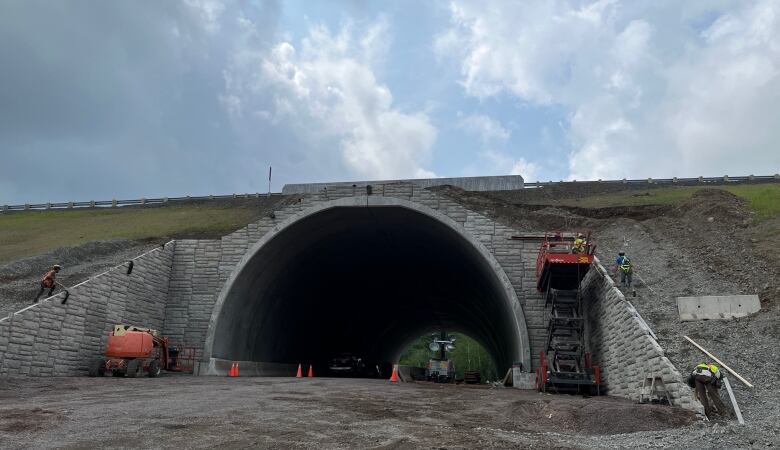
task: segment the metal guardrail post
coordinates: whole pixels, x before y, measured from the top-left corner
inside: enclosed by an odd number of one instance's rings
[[[704,179],[704,177],[703,176],[699,176],[698,178],[698,182],[701,183],[703,183]]]
[[[110,206],[114,207],[117,207],[117,201],[116,199],[112,199],[112,205]]]
[[[90,202],[90,207],[94,207],[93,208],[95,207],[95,202],[96,201],[92,200]]]
[[[74,206],[74,202],[70,201],[69,203],[68,201],[68,206],[66,206],[70,209],[72,209]]]
[[[47,202],[46,207],[47,210],[51,209],[51,203],[49,202]]]
[[[30,208],[30,204],[25,204],[24,207],[25,210],[29,210]]]
[[[145,205],[146,203],[146,198],[141,198],[141,205]]]
[[[653,180],[652,178],[648,178],[647,181],[648,184],[653,184]]]
[[[728,182],[729,180],[729,179],[728,175],[724,175],[723,180],[723,181]]]
[[[168,197],[164,197],[163,199],[163,203],[166,204],[167,204],[169,200]]]
[[[672,182],[672,183],[676,183],[678,182],[678,178],[677,177],[673,177]]]

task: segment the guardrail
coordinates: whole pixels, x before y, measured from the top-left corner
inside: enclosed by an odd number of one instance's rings
[[[248,193],[246,194],[214,195],[204,196],[169,197],[157,198],[145,198],[125,200],[92,201],[78,202],[48,203],[13,205],[6,205],[0,206],[0,212],[13,211],[64,209],[106,207],[118,207],[136,205],[155,205],[191,201],[214,200],[239,199],[261,198],[271,196],[281,196],[281,193]]]
[[[540,181],[532,182],[524,182],[524,188],[536,188],[546,186],[561,184],[592,183],[627,184],[635,185],[660,184],[678,184],[682,185],[699,184],[717,184],[732,183],[751,182],[774,181],[780,182],[780,174],[764,176],[756,176],[752,175],[731,177],[732,176],[712,177],[680,178],[676,177],[672,178],[656,179],[652,178],[640,179],[604,180],[587,180],[579,181],[575,180],[563,181],[550,181],[544,182]]]
[[[61,209],[107,207],[116,207],[136,205],[155,205],[187,201],[238,199],[260,198],[270,196],[282,196],[282,193],[249,193],[243,194],[152,198],[145,198],[126,200],[90,201],[82,202],[47,203],[12,205],[0,205],[0,212],[14,211]],[[676,178],[655,179],[651,178],[641,179],[564,181],[530,182],[524,182],[524,188],[537,188],[547,186],[563,184],[592,183],[627,184],[635,185],[674,184],[684,185],[737,183],[771,181],[780,182],[780,174],[764,176],[742,176],[732,177],[728,176],[714,177]]]

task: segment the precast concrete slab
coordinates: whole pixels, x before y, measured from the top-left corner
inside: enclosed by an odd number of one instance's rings
[[[760,301],[757,295],[727,295],[725,296],[708,296],[686,297],[678,297],[677,300],[678,311],[681,321],[709,320],[726,319],[745,317],[760,310]]]
[[[364,191],[368,185],[373,187],[391,184],[412,183],[421,188],[448,185],[458,187],[467,191],[493,191],[523,189],[524,181],[521,175],[508,175],[506,176],[493,176],[471,177],[415,179],[401,180],[385,180],[319,183],[295,184],[285,184],[281,193],[286,195],[293,194],[307,194],[316,193],[322,190],[334,189],[353,188],[357,191]]]

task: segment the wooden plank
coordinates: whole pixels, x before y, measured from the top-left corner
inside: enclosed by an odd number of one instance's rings
[[[733,391],[729,382],[728,378],[724,377],[723,380],[724,385],[725,385],[734,410],[740,425],[744,425],[744,420],[739,407],[736,401]]]
[[[690,342],[705,354],[711,358],[732,374],[744,384],[751,388],[755,387],[752,384],[737,373],[720,360],[687,336],[684,335],[683,337]]]

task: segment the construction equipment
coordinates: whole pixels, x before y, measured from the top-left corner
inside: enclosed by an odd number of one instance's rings
[[[89,375],[93,377],[106,375],[110,373],[114,376],[125,376],[133,378],[146,373],[150,377],[158,377],[162,371],[191,372],[194,366],[194,349],[171,346],[168,337],[162,337],[158,331],[152,329],[126,325],[115,325],[108,337],[105,356],[94,361],[89,368]]]
[[[600,367],[591,364],[590,355],[585,352],[584,337],[584,319],[582,315],[582,299],[580,284],[591,267],[595,245],[590,244],[590,235],[555,232],[545,234],[537,259],[536,273],[538,291],[545,293],[545,307],[549,313],[545,350],[540,353],[540,366],[537,370],[537,390],[574,391],[579,393],[583,391],[599,395],[600,391]]]
[[[425,371],[427,380],[442,383],[451,383],[455,381],[455,369],[452,361],[446,357],[446,352],[450,352],[454,350],[454,346],[455,338],[448,337],[446,331],[441,331],[440,336],[433,335],[429,348],[434,354],[438,353],[438,358],[434,357],[429,360]]]

